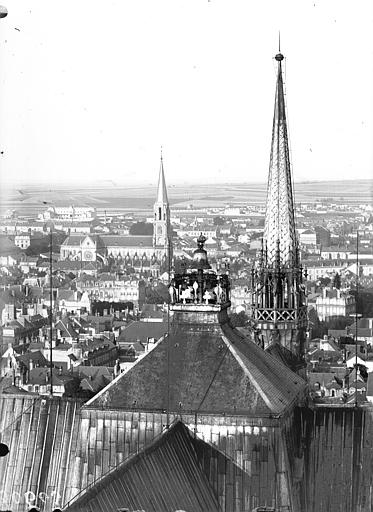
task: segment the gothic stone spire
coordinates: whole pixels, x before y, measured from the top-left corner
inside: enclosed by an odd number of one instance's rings
[[[171,233],[170,214],[163,164],[163,157],[161,152],[161,155],[158,186],[157,193],[157,197],[154,206],[153,246],[162,250],[164,257],[167,253],[171,258],[171,248],[170,239]]]
[[[265,223],[262,248],[256,267],[252,271],[252,284],[253,294],[252,311],[260,336],[259,340],[265,349],[284,357],[292,368],[304,374],[304,338],[307,321],[307,311],[304,280],[305,273],[300,264],[298,244],[295,226],[293,195],[284,94],[281,63],[284,57],[279,53],[276,57],[278,65],[277,82],[274,113]]]
[[[266,251],[268,265],[275,265],[278,258],[282,264],[291,266],[296,264],[297,252],[297,238],[295,226],[293,192],[289,151],[284,92],[282,73],[282,65],[283,55],[279,53],[275,57],[278,63],[277,82],[273,123],[271,151],[267,195],[267,201],[264,234],[264,244]]]
[[[167,192],[164,174],[163,161],[163,157],[161,152],[161,157],[159,175],[158,185],[157,196],[157,203],[164,204],[168,204],[168,201]]]

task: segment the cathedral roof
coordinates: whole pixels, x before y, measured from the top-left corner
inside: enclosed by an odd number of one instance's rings
[[[242,414],[255,417],[282,414],[302,397],[305,389],[305,382],[277,359],[246,338],[226,322],[219,322],[217,318],[218,312],[208,311],[219,306],[197,305],[194,311],[175,311],[169,338],[165,336],[157,343],[154,349],[141,359],[127,372],[120,375],[106,388],[86,404],[92,407],[120,408],[142,410],[166,410],[169,403],[169,410],[189,413],[226,414]],[[185,305],[190,309],[194,306]]]
[[[216,512],[220,510],[217,494],[209,480],[209,476],[204,470],[200,460],[204,453],[214,454],[222,467],[228,467],[237,474],[243,473],[241,469],[229,459],[213,447],[202,441],[195,438],[183,423],[177,422],[139,453],[131,457],[86,489],[65,508],[65,512],[92,512],[105,512],[109,510],[142,510],[151,511],[172,510],[188,510],[198,512]]]

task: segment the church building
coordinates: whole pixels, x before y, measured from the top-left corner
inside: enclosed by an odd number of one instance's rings
[[[94,235],[70,234],[61,246],[60,259],[85,262],[104,262],[109,258],[120,260],[126,265],[136,267],[156,265],[165,261],[168,254],[172,257],[171,242],[171,235],[170,212],[164,173],[163,157],[161,157],[157,194],[154,209],[153,235],[146,236],[136,235],[114,235],[110,234]]]

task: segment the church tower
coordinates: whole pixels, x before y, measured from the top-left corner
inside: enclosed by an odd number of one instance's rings
[[[158,183],[157,196],[154,206],[154,216],[153,239],[153,247],[158,250],[157,252],[161,252],[163,257],[166,257],[171,251],[172,244],[170,239],[171,235],[170,212],[164,175],[163,158],[161,153],[161,157]],[[172,254],[169,255],[172,259]]]
[[[279,53],[275,58],[277,62],[277,79],[268,183],[264,232],[260,254],[256,267],[252,271],[252,285],[253,293],[252,312],[263,348],[285,359],[297,372],[304,368],[304,344],[307,321],[307,311],[304,281],[306,274],[300,263],[299,246],[295,223],[293,186],[291,173],[282,69],[283,54]]]

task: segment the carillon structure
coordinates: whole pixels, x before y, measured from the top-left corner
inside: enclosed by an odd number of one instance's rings
[[[264,235],[257,265],[252,271],[253,300],[252,305],[253,317],[259,332],[259,340],[265,349],[275,352],[280,352],[291,364],[294,369],[299,370],[303,367],[303,346],[307,321],[307,311],[304,280],[306,274],[300,262],[298,239],[295,224],[294,199],[289,150],[282,68],[283,55],[279,53],[275,57],[278,66],[270,161],[268,183]]]

